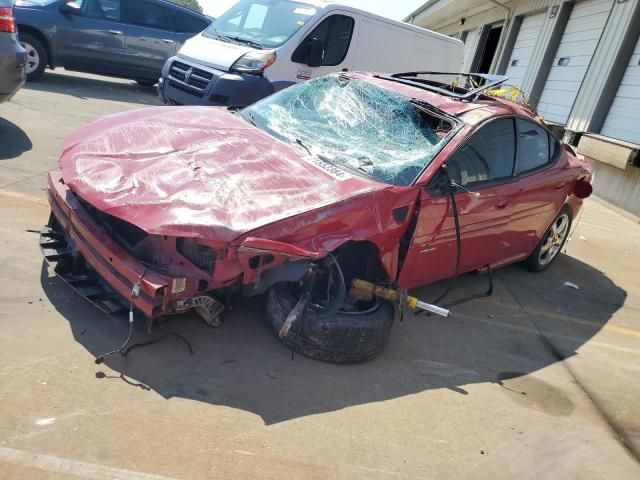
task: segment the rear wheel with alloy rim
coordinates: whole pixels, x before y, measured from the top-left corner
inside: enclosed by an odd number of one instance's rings
[[[28,81],[33,81],[42,76],[48,62],[47,52],[40,40],[29,34],[20,34],[19,36],[20,42],[25,49],[27,54],[26,75]]]
[[[537,272],[544,270],[555,260],[562,249],[568,238],[572,222],[572,216],[570,207],[565,206],[556,217],[543,236],[541,241],[538,246],[532,253],[525,262],[526,266],[532,271]]]

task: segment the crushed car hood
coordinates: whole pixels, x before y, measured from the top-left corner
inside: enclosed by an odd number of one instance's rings
[[[131,223],[151,234],[194,237],[227,242],[255,229],[304,212],[324,207],[347,199],[383,189],[388,186],[338,169],[294,147],[279,141],[223,108],[201,107],[157,107],[137,110],[104,117],[80,129],[66,140],[60,162],[63,179],[72,192],[101,211]]]

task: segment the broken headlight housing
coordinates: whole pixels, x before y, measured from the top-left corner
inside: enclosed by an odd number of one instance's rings
[[[231,72],[250,74],[262,74],[264,70],[273,64],[276,60],[276,53],[273,51],[251,51],[238,59],[231,67]]]
[[[176,242],[176,250],[194,265],[208,274],[213,274],[214,266],[217,256],[215,251],[210,247],[198,243],[196,239],[190,238],[178,238]]]

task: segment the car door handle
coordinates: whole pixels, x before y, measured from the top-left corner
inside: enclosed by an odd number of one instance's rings
[[[122,31],[110,29],[111,30],[107,30],[106,33],[109,33],[113,35],[123,35],[123,33]]]
[[[506,208],[509,204],[509,200],[507,199],[502,199],[504,200],[500,200],[495,206],[496,209],[501,210]]]
[[[163,41],[163,42],[168,44],[172,44],[176,42],[175,41],[171,39],[165,39],[167,38],[161,40]]]
[[[556,184],[554,188],[556,189],[554,190],[561,190],[565,188],[566,184],[565,182],[560,182]]]

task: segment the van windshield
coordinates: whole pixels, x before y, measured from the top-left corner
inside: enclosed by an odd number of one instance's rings
[[[317,9],[308,4],[287,0],[240,0],[237,4],[212,23],[204,33],[207,36],[237,43],[244,43],[259,48],[274,48],[283,44],[290,38],[317,13]]]
[[[429,111],[427,105],[365,81],[350,78],[339,75],[329,75],[287,88],[242,110],[240,114],[248,121],[279,139],[306,150],[309,154],[382,182],[399,186],[409,186],[431,162],[456,132],[454,121]]]

